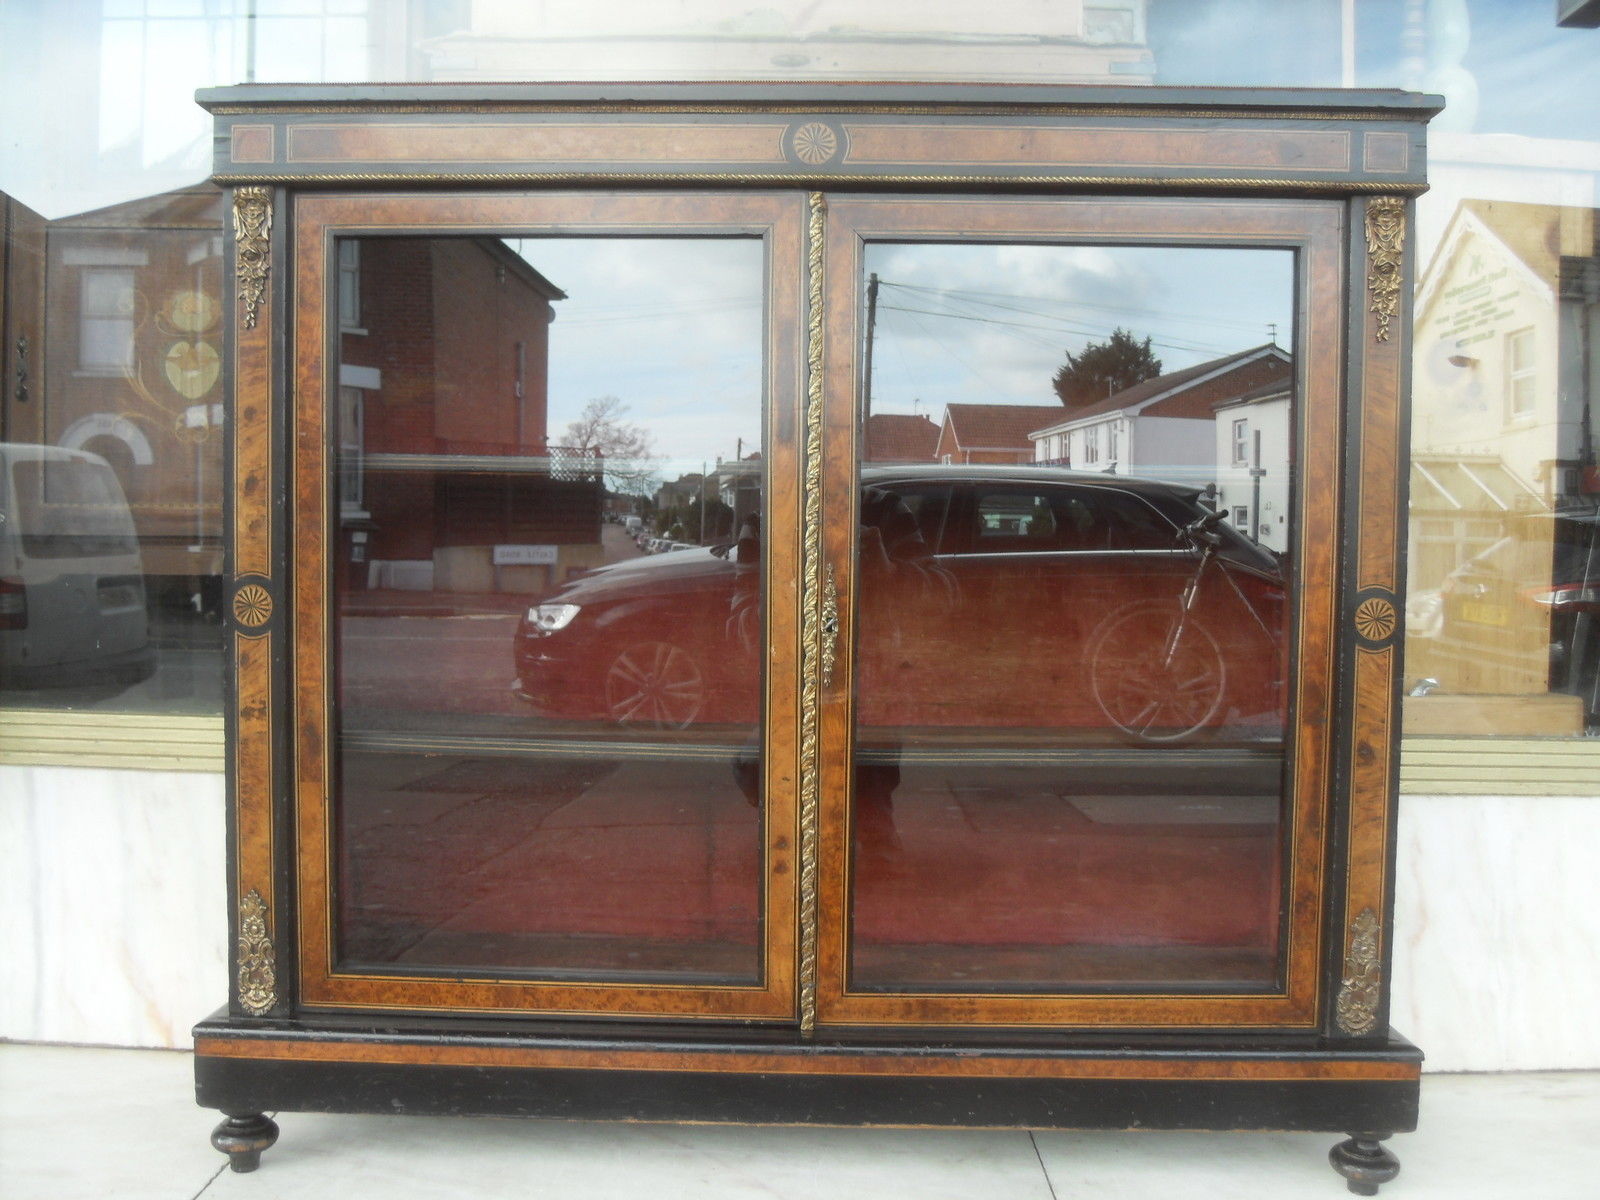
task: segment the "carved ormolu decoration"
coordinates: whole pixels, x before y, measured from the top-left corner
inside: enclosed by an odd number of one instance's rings
[[[237,296],[242,305],[243,325],[247,330],[256,327],[260,306],[265,295],[269,271],[269,235],[272,221],[271,192],[269,188],[257,186],[235,188],[233,213],[236,251]]]
[[[1354,620],[1357,632],[1363,639],[1373,642],[1385,641],[1396,632],[1398,617],[1394,604],[1386,598],[1379,596],[1370,596],[1361,602],[1355,611]]]
[[[822,631],[823,639],[821,653],[822,681],[824,686],[831,686],[837,657],[836,643],[839,630],[839,618],[838,597],[834,571],[831,564],[826,568],[822,596]]]
[[[1403,249],[1406,233],[1405,200],[1399,196],[1378,196],[1369,201],[1366,210],[1366,238],[1368,254],[1368,286],[1371,310],[1377,318],[1376,341],[1385,342],[1389,340],[1391,322],[1399,310],[1402,280]]]
[[[254,629],[266,624],[271,618],[273,610],[273,600],[267,589],[259,584],[251,583],[242,587],[235,593],[232,604],[233,615],[240,625]]]
[[[799,829],[799,930],[800,950],[798,967],[799,1021],[801,1034],[810,1037],[815,1031],[818,966],[819,756],[821,687],[825,669],[821,502],[823,442],[823,245],[825,202],[821,192],[809,196],[810,210],[806,265],[808,286],[806,439],[802,537],[803,562],[801,730],[801,775]]]
[[[263,1015],[277,1003],[274,950],[266,925],[267,907],[259,892],[253,889],[240,901],[237,953],[237,989],[240,1006],[253,1015]]]
[[[1372,908],[1364,908],[1351,924],[1342,983],[1336,1002],[1336,1017],[1339,1027],[1347,1033],[1359,1035],[1371,1033],[1377,1025],[1377,1011],[1381,995],[1380,925]]]

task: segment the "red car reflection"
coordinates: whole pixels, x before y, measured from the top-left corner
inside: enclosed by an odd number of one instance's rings
[[[1196,490],[1156,481],[1039,467],[927,467],[870,468],[862,473],[856,715],[862,727],[1096,728],[1151,743],[1222,731],[1253,738],[1280,734],[1285,717],[1284,580],[1276,556],[1242,537],[1201,503]],[[671,729],[710,723],[751,723],[760,712],[758,545],[751,537],[736,546],[683,550],[601,568],[571,582],[525,613],[516,636],[515,659],[522,694],[547,716]]]

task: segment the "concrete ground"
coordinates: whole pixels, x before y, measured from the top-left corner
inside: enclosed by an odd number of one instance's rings
[[[1347,1193],[1324,1159],[1335,1137],[1319,1134],[1049,1133],[663,1126],[491,1119],[282,1114],[280,1139],[254,1174],[234,1175],[206,1140],[218,1116],[193,1106],[190,1057],[184,1053],[9,1044],[0,1046],[0,1197],[10,1200],[441,1200],[448,1197],[691,1200],[945,1200],[1300,1200],[1334,1200]],[[1420,1130],[1390,1142],[1404,1164],[1399,1179],[1381,1189],[1388,1200],[1593,1200],[1600,1195],[1600,1072],[1425,1076]]]

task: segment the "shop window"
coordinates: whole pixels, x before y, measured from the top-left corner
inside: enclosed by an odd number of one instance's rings
[[[223,366],[223,208],[219,190],[202,185],[48,220],[11,197],[0,196],[9,242],[2,276],[5,305],[4,506],[14,541],[5,567],[27,621],[7,632],[0,660],[0,707],[31,713],[138,714],[182,721],[220,712],[222,690],[221,611],[223,445],[231,423]],[[215,738],[196,739],[186,726],[179,748],[163,755],[165,765],[219,767]],[[8,748],[62,737],[75,722],[23,715],[8,736]],[[92,751],[120,762],[162,741],[144,736],[136,747],[98,737]]]
[[[222,431],[229,397],[212,310],[221,308],[220,251],[195,249],[232,232],[192,187],[208,170],[211,125],[192,97],[197,85],[276,80],[656,79],[776,77],[1423,88],[1450,79],[1435,186],[1415,204],[1416,314],[1410,589],[1413,609],[1448,611],[1445,595],[1500,538],[1528,540],[1526,594],[1567,563],[1554,526],[1586,527],[1600,492],[1595,395],[1600,392],[1595,215],[1591,156],[1600,141],[1600,80],[1591,69],[1595,36],[1507,3],[1468,0],[1446,26],[1410,24],[1409,7],[1358,6],[1348,28],[1337,0],[1286,8],[1259,0],[1068,5],[997,4],[979,14],[933,9],[914,20],[868,4],[846,29],[827,8],[741,24],[736,4],[698,4],[671,37],[643,33],[628,14],[374,0],[313,0],[256,11],[127,0],[84,20],[77,8],[43,5],[7,26],[14,42],[40,48],[13,61],[4,86],[19,143],[0,169],[8,216],[3,357],[6,443],[77,447],[112,464],[133,514],[157,621],[213,622],[219,597]],[[1437,678],[1412,728],[1442,734],[1510,734],[1496,720],[1425,715],[1477,705],[1489,716],[1562,705],[1563,718],[1521,721],[1520,730],[1547,736],[1600,728],[1593,683],[1549,662],[1590,624],[1524,604],[1510,616],[1521,665],[1511,672],[1467,665],[1478,651],[1448,636],[1454,617],[1410,622],[1411,686]],[[1117,298],[1086,292],[1074,313],[1033,312],[1020,278],[972,285],[1004,308],[987,310],[989,331],[1063,344],[1098,320],[1115,325]],[[150,288],[140,256],[170,228],[183,230],[189,285]],[[220,677],[216,648],[193,629],[163,640],[163,662],[212,659],[192,677]],[[173,683],[153,710],[214,711],[221,684]],[[358,261],[341,261],[341,325],[359,329]],[[48,124],[18,117],[42,97],[51,106]],[[1218,452],[1245,468],[1250,452],[1224,443]],[[136,704],[130,688],[97,704]],[[1494,700],[1514,685],[1516,704]]]

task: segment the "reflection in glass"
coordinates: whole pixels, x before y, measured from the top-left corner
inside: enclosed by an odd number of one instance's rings
[[[368,238],[340,243],[338,450],[339,954],[346,966],[520,972],[537,977],[749,983],[758,979],[760,922],[759,715],[761,707],[762,247],[758,240],[520,239]]]
[[[214,714],[221,706],[222,449],[228,415],[223,374],[222,194],[203,185],[48,221],[11,197],[0,195],[7,246],[0,258],[0,357],[5,381],[0,408],[0,706]]]
[[[1294,419],[1293,331],[1293,255],[1276,251],[960,245],[869,245],[864,310],[851,986],[862,991],[1270,988],[1279,975]]]
[[[1458,203],[1419,279],[1415,334],[1406,661],[1406,731],[1425,734],[1573,735],[1600,732],[1600,516],[1594,402],[1600,380],[1600,239],[1595,210],[1469,199]]]

